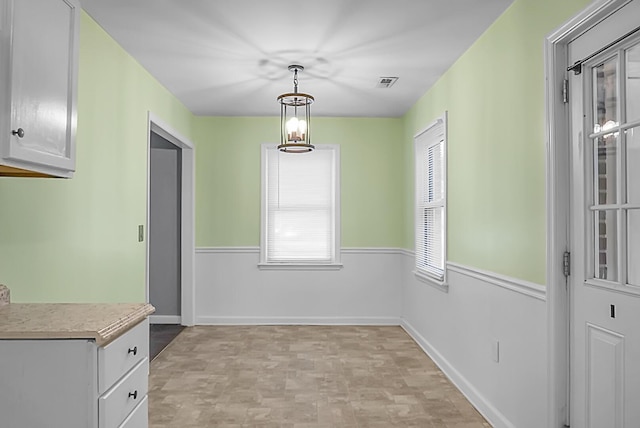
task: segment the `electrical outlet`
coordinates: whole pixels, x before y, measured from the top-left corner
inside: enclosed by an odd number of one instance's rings
[[[500,344],[498,340],[494,340],[492,343],[492,357],[493,361],[497,363],[499,362]]]
[[[139,225],[138,228],[138,242],[143,242],[144,240],[144,227],[143,225]]]

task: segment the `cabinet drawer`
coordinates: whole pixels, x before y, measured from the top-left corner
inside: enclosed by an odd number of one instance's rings
[[[139,324],[106,346],[98,349],[98,386],[99,394],[103,393],[107,390],[126,373],[134,366],[148,356],[149,340],[149,324],[147,318]]]
[[[148,428],[148,397],[145,396],[142,401],[125,420],[118,428]]]
[[[146,358],[107,392],[100,397],[98,401],[99,428],[116,428],[120,426],[128,415],[145,399],[148,391],[148,359]]]

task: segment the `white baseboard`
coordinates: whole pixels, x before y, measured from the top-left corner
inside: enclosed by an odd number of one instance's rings
[[[181,324],[182,322],[182,317],[178,315],[150,315],[149,318],[150,324]]]
[[[211,316],[201,316],[196,318],[196,325],[359,325],[382,326],[400,326],[400,318],[396,317],[254,317],[250,316],[246,317],[236,316],[225,317]]]
[[[401,319],[400,325],[409,335],[434,362],[447,377],[474,406],[493,427],[498,428],[515,428],[515,426],[501,413],[463,376],[456,370],[452,364],[448,361],[421,335],[411,325],[407,320]]]

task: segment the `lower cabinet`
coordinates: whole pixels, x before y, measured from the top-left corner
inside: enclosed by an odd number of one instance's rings
[[[145,396],[140,404],[136,408],[134,411],[132,411],[119,428],[131,428],[148,427],[148,397]]]
[[[100,347],[92,340],[39,339],[35,340],[0,340],[0,428],[34,428],[53,427],[76,428],[148,428],[148,403],[147,399],[149,363],[149,328],[148,319],[140,323],[104,347]]]

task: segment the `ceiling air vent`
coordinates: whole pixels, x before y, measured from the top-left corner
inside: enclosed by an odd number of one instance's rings
[[[398,79],[398,77],[380,77],[376,85],[377,88],[389,88],[394,85],[394,84]]]

